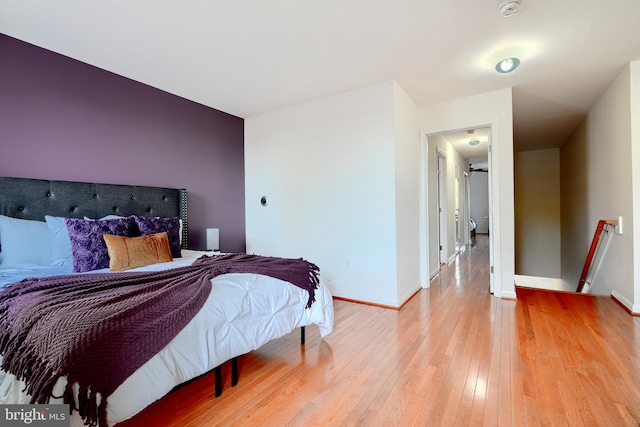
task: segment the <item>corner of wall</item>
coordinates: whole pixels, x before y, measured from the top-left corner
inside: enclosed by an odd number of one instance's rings
[[[632,311],[635,313],[640,313],[640,208],[640,59],[630,63],[630,68],[631,138],[632,183],[632,208],[633,212],[632,219],[633,249],[633,307]]]

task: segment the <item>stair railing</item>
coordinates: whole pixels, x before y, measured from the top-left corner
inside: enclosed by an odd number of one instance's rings
[[[594,258],[598,250],[599,245],[601,241],[602,232],[608,232],[607,227],[608,226],[615,228],[619,225],[617,220],[599,220],[591,244],[581,275],[580,280],[576,292],[582,293],[583,292],[587,292],[591,282],[587,280],[591,269]],[[603,260],[601,256],[600,261]]]

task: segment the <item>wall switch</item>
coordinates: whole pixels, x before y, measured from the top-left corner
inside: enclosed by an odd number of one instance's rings
[[[622,230],[623,224],[623,220],[622,216],[619,216],[618,219],[618,223],[615,227],[615,233],[620,235],[623,234],[623,228]]]

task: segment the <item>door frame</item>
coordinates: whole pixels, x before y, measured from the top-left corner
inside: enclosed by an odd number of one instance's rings
[[[447,154],[438,149],[435,158],[435,164],[429,164],[429,137],[473,128],[490,127],[489,140],[492,149],[488,151],[489,173],[489,190],[491,197],[489,203],[489,214],[490,232],[489,236],[490,266],[490,292],[498,297],[503,297],[502,292],[501,275],[496,273],[494,266],[501,263],[500,259],[495,256],[501,252],[500,241],[500,230],[495,208],[500,202],[500,196],[496,189],[499,183],[499,177],[497,171],[492,171],[491,163],[495,165],[498,153],[493,143],[493,136],[498,134],[496,120],[489,123],[479,123],[464,127],[449,129],[443,129],[439,131],[426,133],[421,132],[420,139],[421,146],[422,181],[420,186],[421,190],[421,207],[422,213],[420,217],[421,243],[421,271],[430,271],[430,279],[439,273],[440,261],[440,255],[438,255],[438,266],[431,264],[429,254],[433,251],[439,254],[438,247],[430,242],[429,235],[431,234],[429,224],[432,224],[432,228],[440,226],[437,221],[429,221],[429,169],[432,167],[436,169],[433,173],[437,174],[439,153]],[[435,203],[438,200],[436,194]],[[438,191],[436,183],[436,191]]]

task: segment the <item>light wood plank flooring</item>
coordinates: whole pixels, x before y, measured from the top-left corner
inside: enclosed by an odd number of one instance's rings
[[[518,301],[496,299],[488,293],[488,244],[485,236],[478,236],[477,244],[462,253],[455,264],[445,267],[429,288],[421,290],[400,311],[335,300],[335,331],[322,341],[316,327],[307,327],[307,344],[301,348],[297,331],[240,358],[240,384],[231,389],[229,367],[224,366],[225,389],[220,399],[213,396],[213,374],[208,374],[178,389],[131,420],[118,426],[207,426],[220,425],[251,426],[543,426],[640,426],[640,319],[630,316],[609,298],[536,290],[518,289]]]

